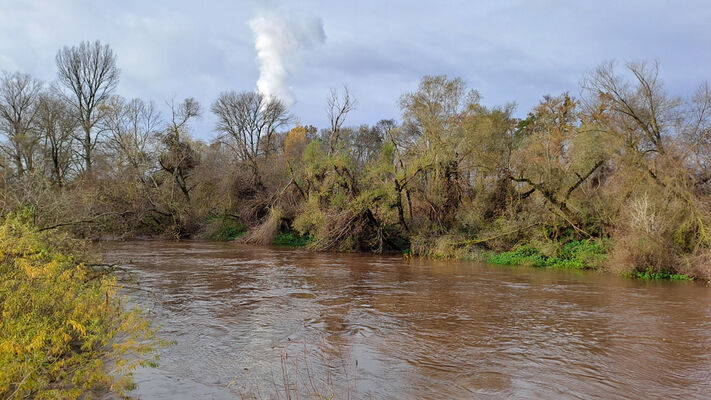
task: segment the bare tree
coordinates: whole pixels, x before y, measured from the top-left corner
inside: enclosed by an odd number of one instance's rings
[[[261,187],[262,183],[258,163],[260,159],[275,151],[274,135],[278,129],[289,122],[288,110],[283,102],[278,99],[266,96],[258,92],[244,92],[238,93],[231,91],[221,93],[211,108],[213,112],[218,118],[216,130],[221,133],[226,142],[232,145],[241,160],[247,162],[252,170],[256,185]]]
[[[102,129],[109,133],[106,147],[113,155],[119,163],[128,165],[139,173],[146,171],[151,165],[151,156],[154,152],[155,139],[160,130],[161,119],[159,113],[152,102],[145,102],[138,98],[127,100],[119,96],[113,96],[108,103],[108,109],[105,117],[101,125]]]
[[[699,87],[694,95],[688,103],[688,109],[686,113],[681,131],[682,137],[686,144],[690,153],[688,157],[696,176],[697,185],[702,186],[707,186],[711,180],[711,86],[706,82]]]
[[[344,90],[342,95],[339,95],[338,91],[334,89],[331,90],[328,98],[327,99],[327,114],[329,121],[330,136],[329,139],[329,154],[333,153],[338,148],[339,141],[342,127],[345,121],[347,114],[354,110],[355,110],[357,102],[350,94],[348,88],[344,86]]]
[[[56,184],[60,187],[64,186],[72,160],[72,149],[74,133],[78,126],[77,121],[67,103],[51,92],[45,92],[40,95],[38,109],[36,127],[41,138],[42,150],[49,173]]]
[[[627,146],[642,155],[653,153],[665,155],[665,142],[673,133],[677,109],[680,104],[680,99],[667,96],[658,77],[658,63],[628,63],[626,67],[633,77],[632,83],[616,72],[614,63],[607,63],[597,68],[594,73],[587,77],[582,86],[591,95],[588,100],[587,107],[599,117],[612,132],[624,140]]]
[[[116,57],[108,45],[103,45],[98,41],[93,43],[84,42],[70,48],[66,46],[56,54],[56,62],[58,69],[58,81],[66,88],[65,99],[75,108],[75,112],[83,134],[78,138],[83,150],[82,156],[86,171],[90,173],[92,165],[92,153],[97,143],[98,135],[94,128],[104,115],[101,105],[107,101],[119,82],[119,70],[116,64]]]
[[[25,170],[32,170],[35,150],[39,137],[33,129],[37,114],[37,106],[42,84],[27,74],[14,73],[3,75],[0,81],[0,131],[7,139],[7,143],[0,145],[0,147],[14,163],[18,175],[22,175]]]

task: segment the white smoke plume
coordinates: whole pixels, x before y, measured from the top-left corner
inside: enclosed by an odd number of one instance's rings
[[[258,91],[266,96],[279,98],[289,106],[293,105],[295,100],[288,85],[288,77],[294,66],[299,60],[299,56],[301,51],[322,43],[326,40],[321,19],[303,16],[288,18],[283,17],[274,13],[264,13],[249,21],[249,26],[255,35],[255,47],[260,65],[260,74],[257,84]]]

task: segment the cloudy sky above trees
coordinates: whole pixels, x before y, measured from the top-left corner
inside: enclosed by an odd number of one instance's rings
[[[414,90],[424,74],[443,74],[462,77],[469,86],[481,92],[484,104],[495,105],[516,101],[518,115],[523,115],[546,94],[556,95],[566,91],[577,96],[580,79],[600,63],[612,60],[658,60],[669,93],[686,96],[711,75],[711,8],[706,1],[486,1],[408,1],[404,0],[340,2],[326,1],[275,2],[253,1],[133,1],[111,2],[87,1],[0,0],[0,69],[10,71],[21,70],[47,82],[56,78],[54,58],[59,48],[86,40],[99,40],[110,45],[117,54],[121,75],[119,94],[153,100],[162,107],[167,100],[193,96],[201,102],[205,114],[193,133],[202,138],[211,138],[214,119],[209,113],[209,106],[221,91],[262,89],[278,92],[292,103],[292,112],[301,123],[323,127],[326,121],[325,106],[329,89],[347,85],[359,104],[347,124],[375,123],[378,119],[399,117],[398,98],[405,92]]]

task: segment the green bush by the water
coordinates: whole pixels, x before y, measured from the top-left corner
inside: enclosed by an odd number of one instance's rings
[[[29,222],[32,218],[26,214],[6,216],[0,223],[0,398],[76,399],[110,390],[120,393],[132,388],[130,372],[138,366],[153,363],[135,356],[151,352],[155,343],[152,330],[138,312],[124,312],[117,291],[117,280],[105,270],[80,263],[77,242],[62,236],[38,232]]]
[[[279,233],[274,237],[273,244],[281,246],[298,247],[303,247],[309,244],[313,239],[313,237],[308,235],[300,235],[296,233],[288,232],[290,233]]]
[[[656,271],[649,268],[643,271],[637,271],[635,275],[636,278],[646,280],[666,280],[689,281],[693,281],[693,278],[683,274],[673,273],[666,271]]]
[[[218,241],[226,241],[233,240],[243,235],[247,232],[247,227],[243,222],[233,218],[223,217],[221,218],[216,218],[210,223],[214,225],[211,231],[207,235],[207,239]]]
[[[574,240],[566,243],[561,246],[556,250],[554,255],[547,256],[539,249],[531,245],[522,245],[514,250],[497,254],[488,258],[486,261],[490,263],[504,265],[529,265],[537,267],[546,267],[580,269],[594,269],[599,267],[605,259],[606,251],[604,244],[599,241],[591,240]]]

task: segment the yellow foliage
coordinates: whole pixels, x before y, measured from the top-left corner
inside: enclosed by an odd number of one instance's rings
[[[70,251],[62,251],[48,243],[62,243],[66,238],[40,234],[23,221],[23,215],[9,215],[0,224],[0,306],[0,398],[76,398],[111,389],[121,393],[131,387],[130,372],[138,365],[144,363],[137,355],[150,353],[155,346],[154,333],[146,321],[136,312],[125,313],[121,308],[114,277],[101,271],[94,271],[83,264],[77,263]],[[103,366],[106,360],[117,366],[111,374]]]
[[[303,126],[299,125],[288,132],[286,137],[284,141],[284,153],[285,157],[291,160],[298,159],[303,151],[307,143],[307,128]]]

